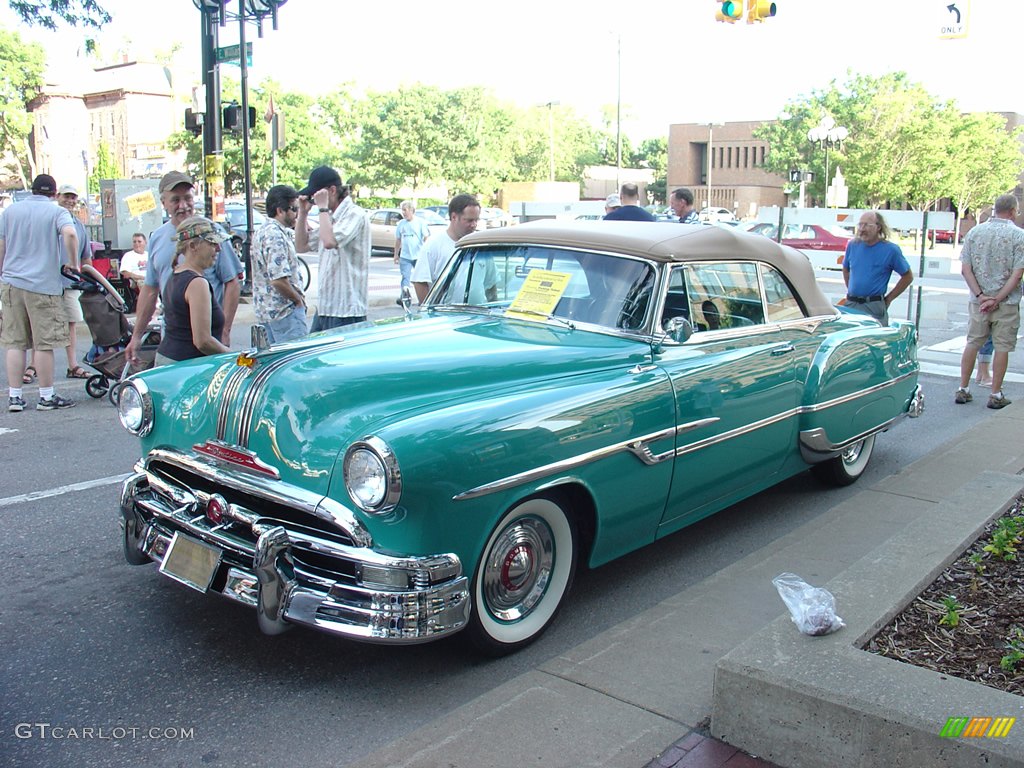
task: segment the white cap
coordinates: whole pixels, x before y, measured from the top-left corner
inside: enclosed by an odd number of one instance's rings
[[[63,184],[58,189],[57,194],[72,194],[76,196],[80,196],[75,186],[68,184]]]

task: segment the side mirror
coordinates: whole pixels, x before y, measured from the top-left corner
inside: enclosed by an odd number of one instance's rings
[[[689,320],[681,316],[677,316],[671,318],[664,322],[663,329],[667,337],[678,343],[682,343],[688,340],[694,334],[694,329]]]

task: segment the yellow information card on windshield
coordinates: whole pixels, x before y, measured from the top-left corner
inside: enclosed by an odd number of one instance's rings
[[[530,319],[538,316],[549,317],[565,291],[571,278],[571,274],[538,269],[534,269],[529,272],[517,295],[505,312],[506,316]]]

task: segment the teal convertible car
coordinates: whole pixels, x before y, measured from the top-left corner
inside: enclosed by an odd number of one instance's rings
[[[477,233],[464,239],[418,314],[388,323],[345,328],[296,342],[189,361],[135,375],[118,397],[121,422],[141,440],[142,457],[121,493],[124,553],[130,564],[157,563],[162,574],[195,589],[253,606],[262,631],[275,634],[297,624],[372,643],[420,643],[465,630],[485,653],[506,654],[538,638],[566,600],[577,567],[597,567],[807,469],[829,482],[847,485],[864,472],[878,436],[923,409],[914,327],[898,321],[888,326],[829,304],[803,255],[766,238],[714,227],[603,221],[529,224]]]

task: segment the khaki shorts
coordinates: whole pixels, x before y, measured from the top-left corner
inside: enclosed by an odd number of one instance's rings
[[[69,330],[62,303],[62,297],[30,292],[5,283],[0,283],[0,301],[3,305],[3,318],[0,322],[0,346],[10,349],[52,350],[66,347],[69,342]]]
[[[981,312],[978,304],[971,302],[969,306],[969,316],[966,340],[968,345],[981,348],[991,333],[995,351],[1000,352],[1010,352],[1015,350],[1016,341],[1020,325],[1020,308],[1018,304],[1001,303],[996,309],[986,313]]]
[[[79,300],[82,291],[71,289],[65,289],[62,302],[66,321],[70,323],[75,323],[84,322],[84,317]]]

